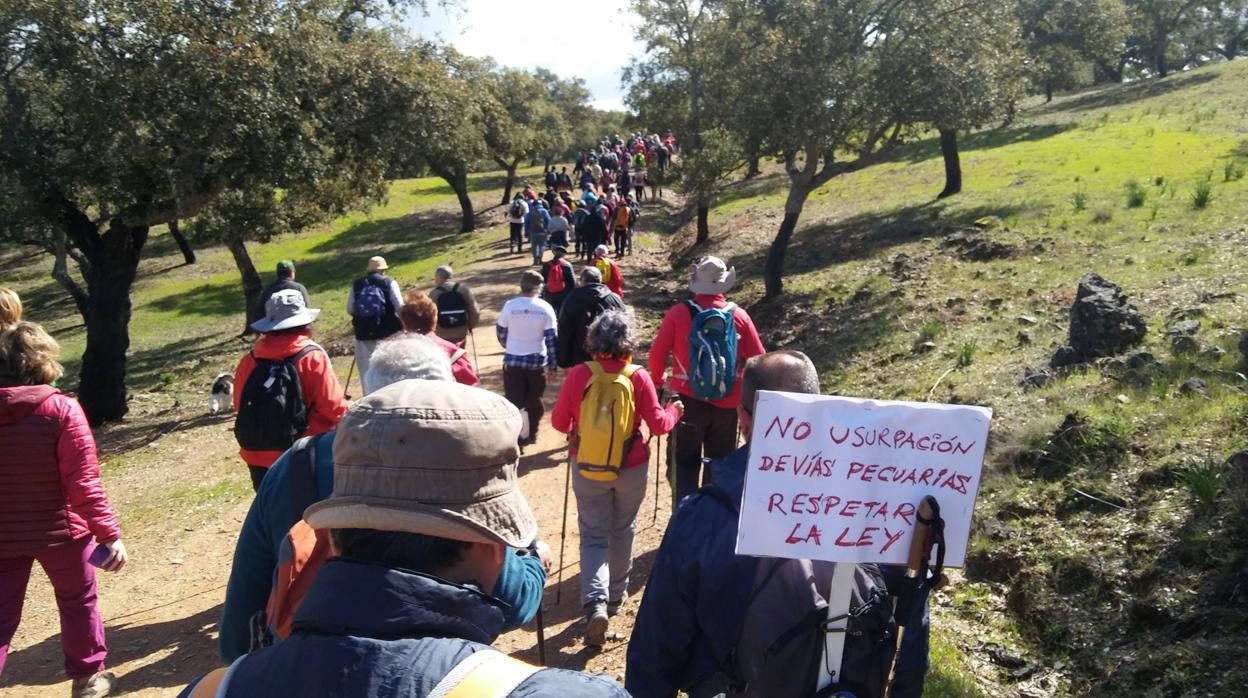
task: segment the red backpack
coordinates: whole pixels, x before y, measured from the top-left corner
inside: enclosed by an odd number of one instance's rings
[[[549,294],[557,294],[569,289],[566,281],[565,268],[572,274],[572,265],[564,258],[550,261],[546,268],[546,289]]]
[[[332,556],[328,529],[313,529],[302,519],[302,512],[309,506],[319,500],[316,481],[315,454],[321,438],[317,436],[300,439],[290,450],[287,480],[293,512],[301,517],[290,529],[280,545],[269,599],[264,610],[257,613],[252,623],[252,649],[272,645],[276,640],[288,638],[291,633],[291,624],[298,608],[311,586],[320,567]]]

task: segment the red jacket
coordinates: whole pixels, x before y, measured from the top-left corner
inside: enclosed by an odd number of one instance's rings
[[[308,408],[309,422],[305,435],[314,435],[327,432],[334,428],[349,406],[342,387],[333,371],[329,356],[323,351],[314,350],[306,354],[296,365],[304,400]],[[256,365],[253,357],[268,360],[283,360],[297,353],[313,341],[307,333],[291,335],[264,334],[256,343],[252,351],[243,356],[235,372],[234,408],[237,413],[247,380]],[[283,451],[253,451],[240,448],[240,456],[249,465],[269,467],[282,455]]]
[[[50,385],[0,387],[0,460],[0,556],[31,555],[49,547],[92,535],[101,543],[113,542],[122,536],[121,528],[103,490],[93,435],[79,403]]]
[[[643,369],[639,369],[631,376],[635,408],[635,430],[639,431],[643,419],[652,435],[661,435],[673,430],[679,418],[674,404],[662,409],[659,403],[656,389],[648,373]],[[588,365],[581,363],[568,370],[551,417],[552,426],[559,432],[567,434],[575,430],[583,398],[592,373]],[[648,443],[643,438],[635,438],[632,450],[625,459],[621,467],[632,468],[646,464],[649,459]],[[612,359],[599,359],[604,371],[610,373],[617,373],[623,370],[625,362]],[[574,438],[570,451],[571,455],[576,455],[576,442]]]
[[[479,385],[479,379],[468,357],[467,352],[463,351],[459,357],[452,360],[452,373],[456,382],[469,386],[475,386]],[[454,357],[457,352],[461,352],[464,348],[458,344],[441,338],[432,333],[425,336],[446,351],[448,358]]]
[[[605,270],[603,273],[603,284],[607,286],[611,291],[622,298],[623,294],[623,280],[619,265],[612,259],[604,255],[595,255],[592,262],[601,269],[602,263],[605,262],[608,267],[609,275]]]
[[[686,364],[689,360],[688,336],[692,325],[692,310],[685,302],[674,306],[666,313],[658,334],[649,352],[649,369],[651,374],[658,377],[657,384],[660,389],[667,381],[668,377],[666,372],[669,354],[672,358],[674,371],[670,378],[671,390],[687,397],[693,397],[688,384],[688,372]],[[734,313],[734,321],[737,331],[737,377],[731,394],[725,398],[709,402],[716,407],[736,409],[740,401],[740,381],[745,361],[766,351],[749,314],[742,307],[737,307]],[[722,308],[727,304],[724,296],[695,295],[693,301],[703,308]]]

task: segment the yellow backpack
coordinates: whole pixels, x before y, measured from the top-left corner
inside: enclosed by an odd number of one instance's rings
[[[602,277],[602,284],[608,284],[611,282],[613,275],[613,266],[606,258],[598,258],[594,260],[595,266],[600,270]]]
[[[633,385],[630,377],[641,367],[633,364],[626,365],[620,373],[606,373],[599,362],[591,361],[586,364],[591,369],[591,376],[582,398],[577,428],[577,462],[580,473],[590,480],[611,481],[616,479],[625,458],[639,432],[635,427],[635,409]]]

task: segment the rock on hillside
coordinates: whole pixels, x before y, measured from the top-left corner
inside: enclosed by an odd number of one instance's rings
[[[1074,303],[1071,308],[1068,345],[1059,348],[1049,363],[1053,368],[1088,362],[1101,357],[1114,356],[1139,343],[1147,332],[1147,326],[1141,314],[1128,300],[1120,287],[1094,273],[1087,273],[1080,279]]]

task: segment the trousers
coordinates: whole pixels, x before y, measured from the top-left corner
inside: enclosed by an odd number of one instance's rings
[[[543,397],[546,387],[546,377],[543,369],[528,369],[504,365],[503,373],[504,391],[505,398],[522,411],[527,418],[527,438],[531,441],[536,441],[539,423],[544,415]]]
[[[577,503],[578,528],[580,536],[581,597],[582,605],[601,602],[619,602],[626,596],[633,560],[633,550],[637,515],[645,496],[648,469],[645,465],[620,470],[618,478],[612,481],[592,480],[581,475],[573,458],[573,489]]]
[[[60,618],[60,636],[64,658],[64,670],[70,679],[89,677],[103,669],[107,653],[103,623],[98,611],[95,572],[88,559],[95,546],[93,538],[88,535],[65,544],[47,548],[29,556],[0,556],[0,675],[3,671],[12,639],[20,623],[26,591],[34,562],[38,561],[52,584]]]
[[[709,464],[704,466],[703,459],[719,459],[727,456],[736,448],[738,420],[736,409],[717,407],[707,402],[683,395],[679,395],[686,411],[675,429],[675,457],[676,465],[673,489],[674,505],[710,480]]]

